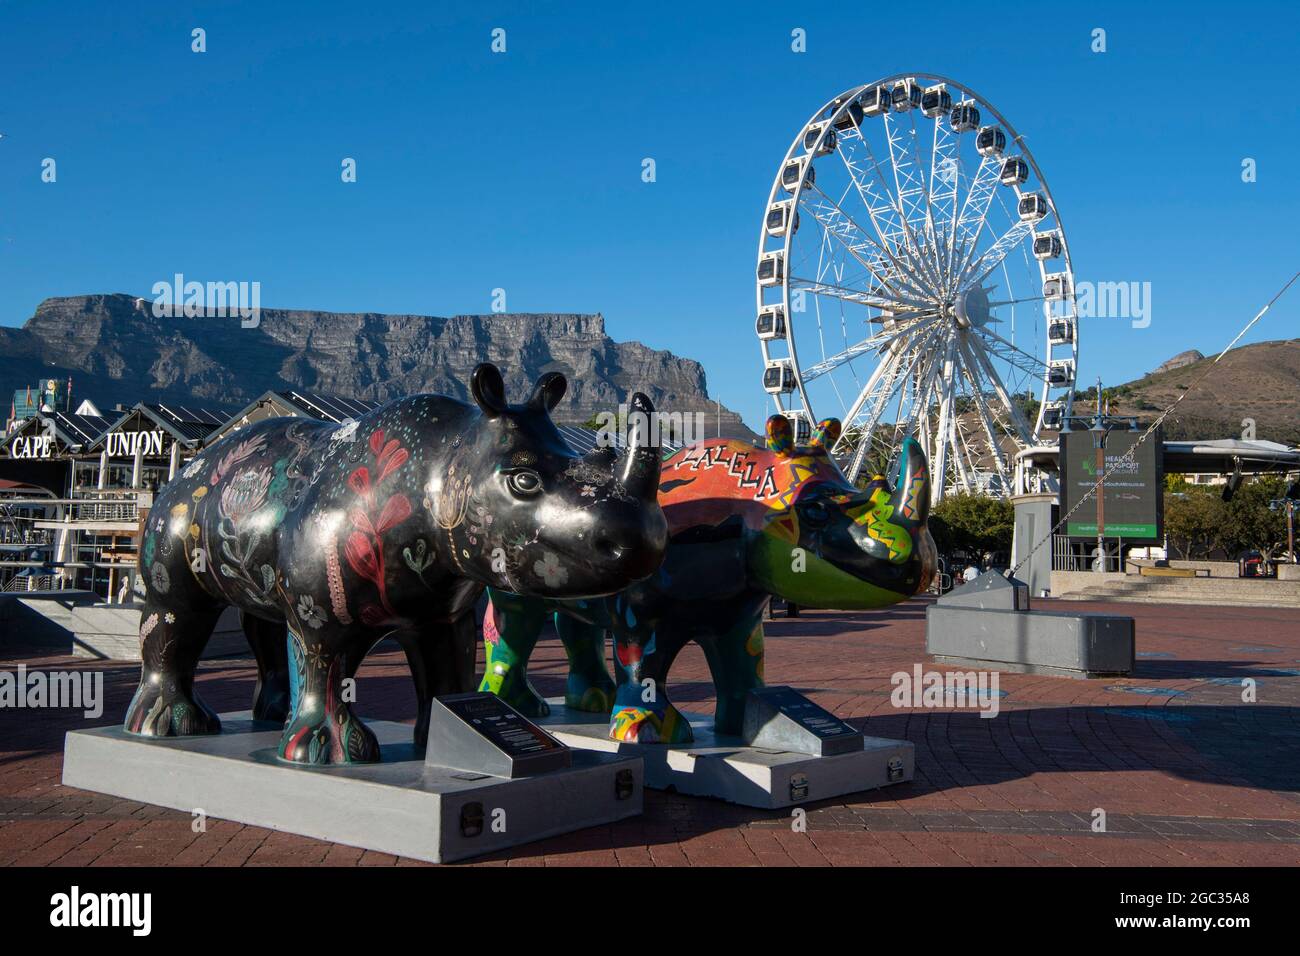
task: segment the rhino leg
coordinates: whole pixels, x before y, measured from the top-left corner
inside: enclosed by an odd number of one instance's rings
[[[615,636],[615,665],[619,672],[618,685],[610,718],[609,738],[625,742],[678,744],[692,742],[693,735],[688,721],[669,700],[667,690],[667,675],[672,663],[686,641],[661,630],[645,640],[642,635],[621,633]]]
[[[422,753],[427,747],[431,701],[435,697],[447,694],[471,692],[474,688],[477,628],[473,610],[450,622],[437,622],[410,629],[395,635],[406,655],[416,689],[418,706],[414,735],[415,748]]]
[[[151,590],[141,614],[141,643],[142,665],[141,682],[130,704],[123,726],[127,732],[138,735],[162,737],[219,734],[221,727],[220,719],[198,696],[193,685],[199,658],[221,613],[221,605],[191,604],[188,600],[170,601]]]
[[[289,713],[290,681],[287,648],[287,628],[283,622],[271,622],[245,613],[241,615],[243,631],[257,662],[258,672],[254,693],[252,713],[255,720],[273,722],[283,725]]]
[[[730,630],[701,642],[716,690],[715,731],[720,734],[739,735],[743,728],[745,705],[749,691],[764,686],[764,638],[760,612],[757,616],[742,617]]]
[[[485,655],[484,675],[478,690],[496,694],[525,716],[541,717],[550,714],[550,707],[527,679],[527,663],[544,625],[547,612],[545,601],[489,589],[490,599],[483,626]]]
[[[558,611],[555,617],[555,626],[568,658],[569,670],[566,682],[565,704],[569,709],[598,713],[609,713],[613,705],[616,686],[605,665],[605,648],[606,632],[604,628],[583,622]]]
[[[350,705],[343,698],[343,680],[354,677],[368,644],[357,653],[330,650],[330,645],[318,635],[303,637],[290,628],[288,632],[288,654],[290,666],[290,714],[278,746],[278,756],[285,761],[320,765],[376,762],[380,760],[380,749],[375,735],[353,712]]]

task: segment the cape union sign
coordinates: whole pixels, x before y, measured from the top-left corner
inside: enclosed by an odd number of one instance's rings
[[[15,459],[24,459],[47,458],[51,457],[55,450],[54,438],[49,435],[32,435],[30,436],[20,436],[14,439],[10,447],[10,456]]]
[[[161,457],[163,448],[164,435],[161,429],[151,431],[121,432],[110,432],[106,437],[106,452],[111,457],[134,457],[138,452],[145,457]]]

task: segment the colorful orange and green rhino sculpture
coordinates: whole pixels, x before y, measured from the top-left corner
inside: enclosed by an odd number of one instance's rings
[[[904,441],[894,487],[879,475],[861,489],[848,482],[829,454],[842,426],[832,418],[819,423],[807,447],[793,444],[790,420],[778,415],[768,419],[766,448],[730,439],[707,440],[682,449],[663,462],[658,497],[669,527],[669,548],[658,572],[610,597],[561,601],[488,589],[491,601],[485,621],[486,671],[479,690],[495,692],[528,716],[545,716],[550,708],[527,681],[526,664],[548,615],[552,613],[570,664],[564,703],[570,708],[610,714],[609,737],[622,741],[680,743],[692,740],[690,725],[668,698],[668,675],[675,657],[690,640],[702,646],[716,687],[715,730],[722,734],[740,733],[748,691],[764,685],[763,609],[773,595],[802,606],[843,609],[879,608],[898,603],[928,587],[935,565],[935,549],[926,526],[931,483],[924,453],[914,440]],[[613,634],[617,682],[605,668],[604,633]]]

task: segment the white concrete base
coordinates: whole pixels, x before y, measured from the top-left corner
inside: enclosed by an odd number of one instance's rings
[[[561,698],[548,699],[551,715],[534,721],[577,752],[583,750],[640,757],[644,761],[646,786],[690,795],[712,797],[740,805],[769,809],[793,806],[912,780],[915,763],[915,748],[911,742],[866,736],[863,751],[824,757],[762,749],[744,745],[740,738],[714,734],[712,717],[683,711],[691,726],[695,742],[682,745],[624,743],[607,738],[608,715],[569,710]]]
[[[381,743],[383,763],[325,768],[298,767],[276,760],[274,749],[281,735],[279,726],[251,720],[246,711],[221,715],[224,732],[216,736],[154,739],[132,736],[115,727],[67,733],[62,784],[191,813],[201,808],[205,815],[430,862],[447,862],[484,854],[640,814],[643,798],[641,762],[628,756],[575,752],[571,768],[513,780],[428,765],[413,752],[411,726],[382,720],[367,723]],[[465,832],[465,822],[480,821],[478,832]]]

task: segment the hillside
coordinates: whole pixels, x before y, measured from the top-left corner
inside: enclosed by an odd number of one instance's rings
[[[268,389],[296,388],[382,401],[417,392],[439,392],[467,399],[466,383],[475,364],[489,360],[501,368],[511,399],[522,402],[541,373],[558,369],[569,378],[569,390],[555,417],[562,422],[580,423],[627,400],[633,390],[645,391],[662,412],[704,412],[708,435],[717,433],[718,408],[708,396],[704,370],[698,362],[633,342],[616,342],[607,335],[601,314],[498,314],[445,317],[262,309],[260,326],[245,330],[237,318],[159,318],[129,294],[107,294],[46,299],[20,329],[0,327],[0,395],[7,396],[43,377],[73,378],[73,399],[91,398],[103,409],[144,400],[185,403],[235,411]],[[721,408],[722,434],[750,436],[736,412]]]
[[[1256,438],[1300,445],[1300,338],[1244,345],[1229,352],[1166,421],[1165,435],[1169,439],[1190,438],[1208,439],[1242,437],[1244,419],[1254,419]],[[1159,371],[1107,391],[1113,414],[1132,415],[1149,422],[1201,376],[1213,361],[1212,355]],[[1084,411],[1076,398],[1076,412]]]

